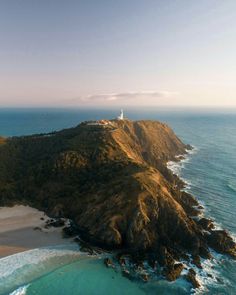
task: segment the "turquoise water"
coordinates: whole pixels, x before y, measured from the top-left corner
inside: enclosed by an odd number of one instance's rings
[[[169,123],[182,140],[195,146],[195,152],[188,159],[177,166],[172,167],[188,184],[188,190],[198,198],[205,205],[205,214],[215,219],[218,226],[229,229],[232,234],[236,236],[235,210],[236,206],[236,112],[216,111],[165,110],[161,109],[155,110],[127,110],[127,116],[131,119],[155,119]],[[51,295],[58,294],[182,294],[191,294],[191,287],[181,279],[173,283],[168,283],[163,280],[155,281],[145,284],[130,281],[111,269],[106,269],[100,259],[84,257],[76,257],[72,254],[65,253],[58,258],[49,258],[44,261],[40,260],[33,265],[29,266],[24,273],[21,268],[15,269],[14,274],[9,273],[8,280],[8,290],[1,287],[2,263],[0,259],[0,294],[9,294],[21,286],[14,294],[26,294],[30,295],[37,294]],[[107,111],[95,110],[91,111],[83,110],[52,110],[48,109],[34,110],[30,109],[24,110],[5,109],[0,111],[0,134],[7,136],[47,132],[76,125],[81,121],[85,120],[114,117],[119,111],[115,110]],[[216,255],[217,260],[210,262],[203,262],[204,268],[199,277],[205,288],[198,294],[219,294],[232,295],[236,294],[236,263],[223,255]],[[17,264],[13,258],[9,257],[11,269]],[[15,276],[20,277],[18,284],[13,284]],[[36,273],[33,266],[38,266],[42,264]],[[211,274],[212,278],[208,277],[205,271]],[[19,255],[18,261],[22,260]]]

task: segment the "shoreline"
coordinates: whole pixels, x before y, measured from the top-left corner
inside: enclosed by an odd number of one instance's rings
[[[201,267],[200,268],[193,263],[187,264],[185,265],[194,269],[196,275],[195,276],[197,280],[200,284],[199,288],[191,288],[191,294],[201,294],[204,292],[208,291],[208,285],[217,285],[220,280],[220,274],[219,267],[222,257],[227,260],[227,254],[218,252],[211,247],[209,247],[210,253],[212,257],[210,259],[201,257],[200,260]],[[189,162],[194,154],[198,152],[198,148],[196,146],[192,146],[193,149],[191,150],[186,149],[186,154],[176,155],[176,160],[172,160],[167,163],[167,168],[183,182],[183,186],[182,191],[183,191],[193,196],[191,189],[192,183],[184,178],[181,174],[182,171],[185,167],[185,163]],[[218,231],[216,230],[224,231],[224,227],[208,214],[206,214],[207,210],[204,201],[200,200],[196,198],[198,204],[201,208],[199,214],[196,216],[191,217],[193,218],[197,218],[197,220],[203,219],[207,220],[211,222],[213,226],[213,230]],[[229,231],[227,231],[232,238],[236,243],[236,237]]]
[[[62,228],[65,226],[55,227],[51,226],[46,229],[47,221],[51,220],[45,213],[34,208],[27,206],[20,205],[16,205],[12,207],[0,207],[0,258],[15,254],[21,252],[41,247],[53,246],[63,244],[74,244],[73,239],[69,238],[64,238],[62,235]]]

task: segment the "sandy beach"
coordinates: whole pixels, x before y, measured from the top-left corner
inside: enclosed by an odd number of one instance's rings
[[[64,244],[70,244],[74,242],[70,239],[64,239],[62,236],[62,228],[51,227],[48,229],[45,228],[45,224],[49,217],[43,212],[28,206],[18,205],[12,207],[0,207],[0,257],[11,255],[16,253],[40,247]]]

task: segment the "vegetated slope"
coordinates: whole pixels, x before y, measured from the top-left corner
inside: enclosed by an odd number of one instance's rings
[[[2,205],[20,201],[45,210],[55,216],[65,216],[73,219],[76,223],[82,237],[87,240],[103,247],[120,248],[144,255],[153,255],[164,265],[170,263],[170,257],[177,259],[182,256],[188,251],[195,255],[209,256],[207,242],[214,246],[212,230],[208,230],[194,220],[191,216],[198,214],[198,204],[194,197],[181,191],[182,182],[166,168],[167,161],[175,159],[176,155],[184,154],[189,146],[184,145],[167,125],[156,121],[118,121],[114,120],[105,125],[90,125],[85,122],[76,127],[49,134],[36,135],[9,139],[0,147],[0,199]],[[235,245],[227,234],[221,237],[217,234],[220,246],[219,251],[235,255]]]

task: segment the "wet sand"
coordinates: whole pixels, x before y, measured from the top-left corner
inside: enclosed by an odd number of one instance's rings
[[[0,207],[0,257],[8,256],[13,254],[35,248],[42,247],[64,244],[70,244],[74,242],[70,239],[64,239],[62,236],[62,228],[56,228],[52,227],[48,229],[44,229],[45,223],[49,218],[43,212],[38,210],[27,206],[18,205],[13,207]]]

